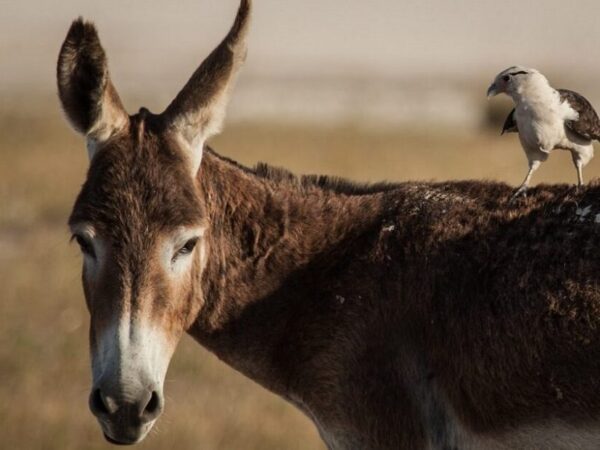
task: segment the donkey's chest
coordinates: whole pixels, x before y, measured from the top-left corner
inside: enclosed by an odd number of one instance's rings
[[[418,415],[422,426],[415,436],[406,436],[412,432],[408,428],[393,422],[386,423],[386,416],[381,416],[377,426],[383,427],[379,430],[360,429],[360,424],[355,423],[342,427],[328,427],[326,420],[321,420],[318,415],[304,409],[317,427],[329,450],[377,449],[436,450],[536,450],[540,449],[555,450],[591,450],[600,448],[600,423],[591,423],[574,425],[555,419],[484,433],[477,433],[461,422],[453,408],[435,388],[426,392],[419,390],[419,384],[414,384],[413,399],[418,402]],[[398,442],[411,442],[409,446],[398,446]],[[381,441],[381,435],[390,436],[389,441]]]
[[[477,434],[456,423],[447,429],[444,438],[440,439],[436,430],[441,424],[425,424],[427,439],[421,450],[446,450],[450,449],[473,450],[595,450],[600,448],[600,424],[589,424],[585,426],[575,427],[562,422],[550,422],[534,425],[529,425],[503,432],[484,434]],[[338,434],[331,430],[324,429],[317,424],[320,433],[329,450],[353,450],[357,448],[356,443],[362,441],[360,448],[364,448],[364,434],[360,439],[358,434],[355,439],[348,433]],[[379,447],[375,444],[368,449],[375,449]],[[396,433],[404,433],[399,428]],[[418,450],[412,446],[409,450]]]
[[[475,432],[460,420],[451,405],[434,388],[428,396],[422,397],[421,407],[424,432],[427,438],[427,443],[424,448],[428,450],[445,450],[449,449],[472,450],[536,450],[540,449],[557,450],[567,450],[571,449],[588,450],[600,448],[600,423],[591,423],[576,425],[569,424],[562,420],[554,419],[543,420],[536,423],[527,424],[480,433]]]
[[[600,448],[600,424],[596,423],[576,427],[559,421],[551,421],[546,423],[528,425],[515,429],[487,435],[464,434],[454,447],[431,447],[435,448],[458,448],[466,450],[533,450],[537,449],[560,450],[590,450]]]

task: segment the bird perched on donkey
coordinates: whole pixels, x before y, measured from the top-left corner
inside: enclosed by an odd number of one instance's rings
[[[579,187],[583,185],[583,169],[593,157],[593,140],[600,140],[600,119],[589,101],[581,95],[571,90],[553,88],[545,76],[535,69],[518,66],[513,66],[499,73],[487,91],[488,98],[503,93],[511,97],[516,106],[509,114],[504,124],[502,132],[517,132],[522,146],[528,160],[529,167],[526,177],[513,196],[513,200],[526,192],[533,174],[555,149],[570,150],[577,173]]]

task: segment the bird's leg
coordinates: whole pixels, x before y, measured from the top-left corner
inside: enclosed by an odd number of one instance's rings
[[[572,154],[573,158],[573,162],[577,171],[578,182],[577,187],[580,188],[584,185],[583,177],[582,172],[584,163],[579,159],[575,153]]]
[[[578,178],[578,188],[581,188],[584,184],[582,172],[582,165],[581,163],[577,163],[576,166]]]
[[[532,176],[534,172],[538,169],[541,164],[541,161],[533,160],[535,161],[530,161],[529,165],[529,169],[527,175],[522,183],[519,187],[515,192],[511,198],[511,203],[515,201],[518,197],[525,194],[527,190]]]
[[[584,183],[583,174],[583,169],[590,161],[593,157],[594,149],[590,141],[590,143],[583,145],[576,144],[570,149],[573,163],[577,171],[577,190],[579,190],[583,187]]]

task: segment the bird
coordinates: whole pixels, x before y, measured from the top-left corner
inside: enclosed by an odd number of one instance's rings
[[[577,187],[583,186],[583,169],[594,156],[593,140],[600,140],[600,119],[590,102],[579,93],[565,89],[553,89],[547,78],[536,69],[519,66],[512,66],[499,73],[487,90],[487,99],[503,93],[514,99],[515,107],[506,118],[501,134],[517,132],[523,149],[528,160],[528,171],[524,180],[512,196],[513,200],[521,195],[525,195],[533,174],[555,149],[570,150],[573,163],[577,171]]]

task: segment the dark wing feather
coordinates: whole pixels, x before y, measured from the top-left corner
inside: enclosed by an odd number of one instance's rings
[[[559,89],[561,100],[566,101],[579,115],[579,119],[576,121],[565,121],[565,125],[569,130],[587,140],[600,140],[600,118],[588,100],[576,92],[564,89]]]
[[[518,132],[518,128],[515,116],[515,109],[513,109],[509,114],[506,119],[504,123],[501,135],[506,134],[504,133]]]

